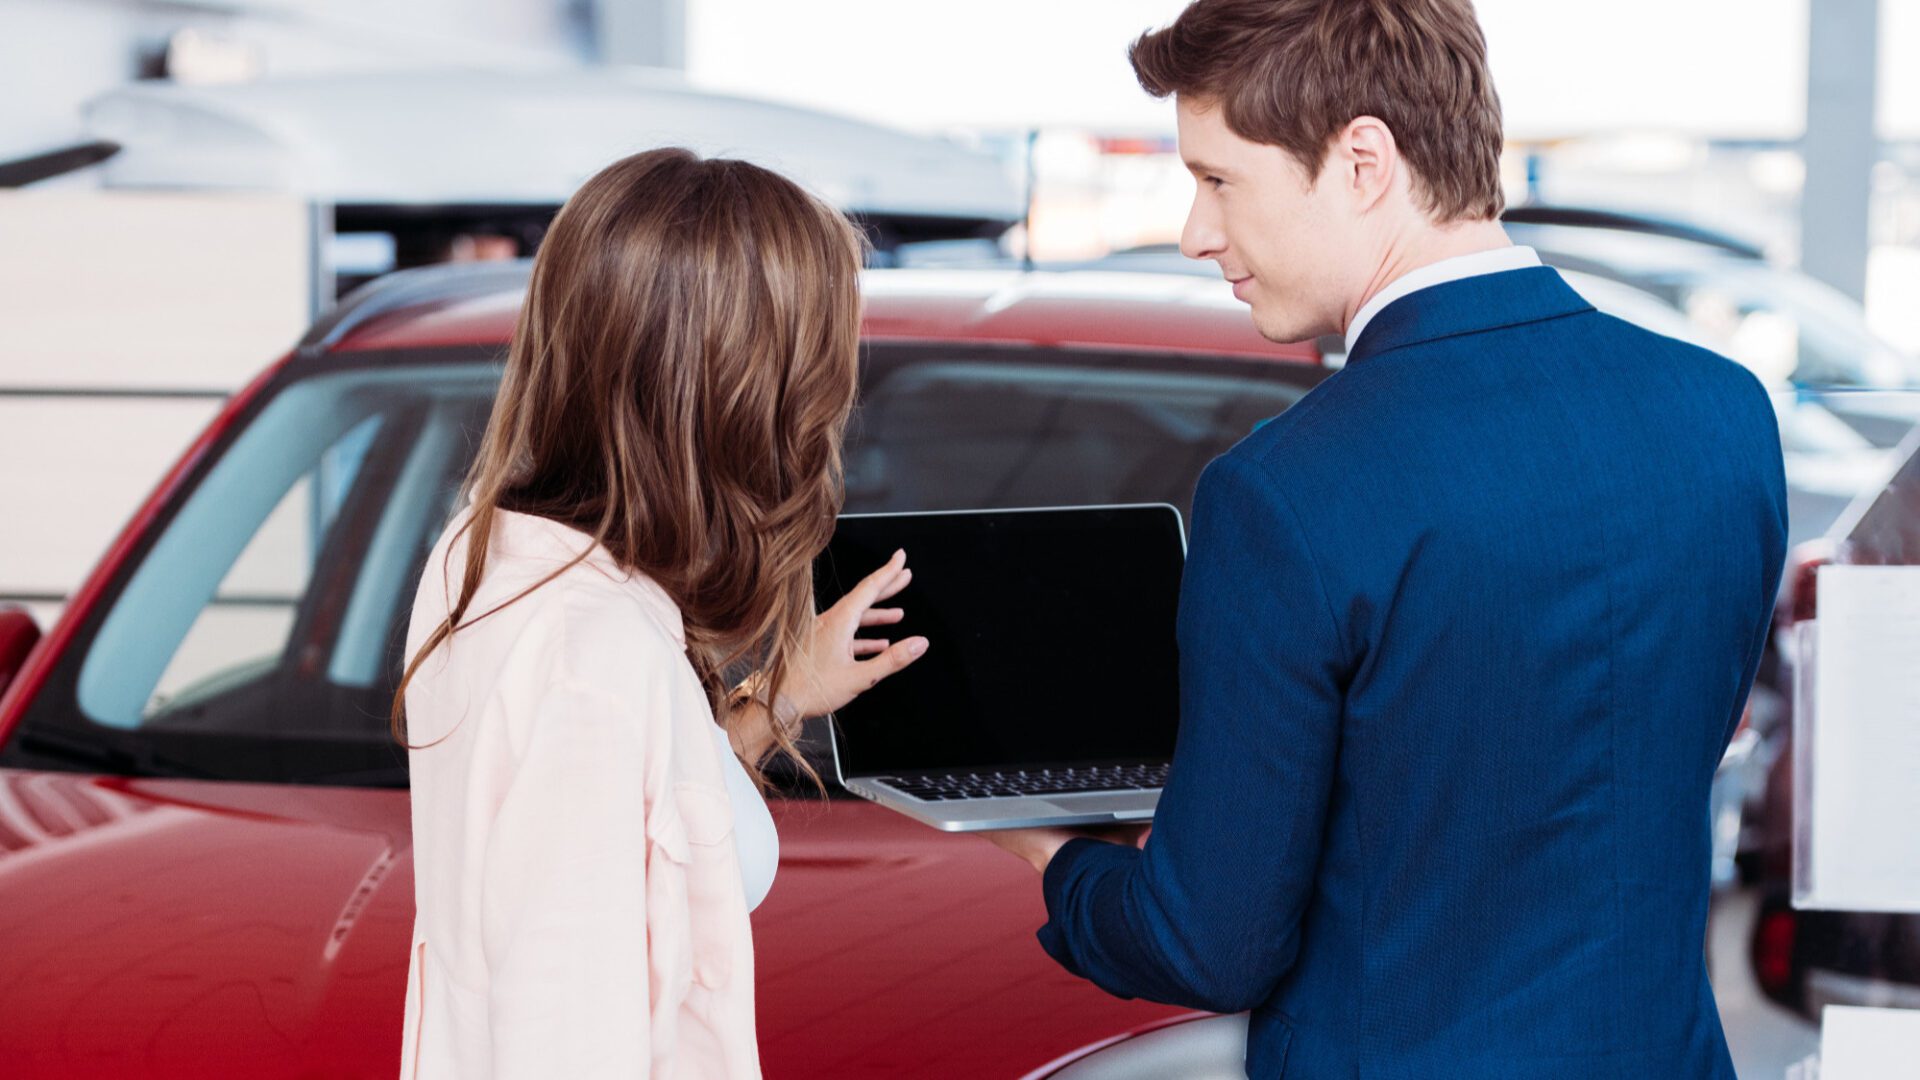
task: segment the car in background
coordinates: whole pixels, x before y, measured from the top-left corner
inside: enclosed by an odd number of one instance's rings
[[[1712,348],[1747,364],[1766,382],[1779,385],[1887,389],[1920,387],[1920,359],[1903,352],[1868,328],[1861,304],[1819,281],[1772,263],[1761,249],[1736,237],[1680,221],[1619,211],[1547,205],[1519,205],[1504,210],[1501,223],[1514,243],[1535,248],[1544,263],[1556,268],[1598,308],[1660,332]],[[1174,244],[1154,244],[1054,267],[1219,275],[1214,263],[1184,258]],[[973,251],[976,261],[982,248],[931,244],[902,251],[906,264],[923,264],[943,251]],[[1895,446],[1908,427],[1898,425],[1877,433],[1876,446]]]
[[[170,471],[44,637],[24,610],[0,611],[0,1068],[10,1080],[44,1077],[391,1077],[397,1060],[413,901],[406,758],[385,730],[413,592],[489,412],[528,270],[526,263],[436,267],[392,275],[358,293],[233,399]],[[1265,342],[1224,283],[1154,275],[880,271],[868,273],[860,403],[845,450],[848,511],[1166,502],[1186,510],[1203,465],[1330,374],[1316,348]],[[1114,998],[1054,965],[1032,937],[1046,917],[1033,871],[976,837],[941,834],[861,799],[813,799],[796,783],[772,803],[782,842],[778,884],[753,915],[762,1064],[773,1077],[1014,1078],[1076,1062],[1074,1076],[1124,1075],[1185,1010]],[[1191,1075],[1239,1067],[1244,1046],[1215,1038],[1216,1062],[1190,1061]]]
[[[1792,830],[1783,828],[1769,833],[1761,855],[1768,861],[1767,888],[1753,931],[1750,953],[1755,979],[1767,996],[1816,1020],[1828,1004],[1920,1009],[1920,914],[1795,910],[1790,899]],[[1920,436],[1913,436],[1903,450],[1903,460],[1882,485],[1862,495],[1821,540],[1797,548],[1777,618],[1776,641],[1794,642],[1798,628],[1818,616],[1817,573],[1821,565],[1836,564],[1920,566]],[[1770,820],[1791,824],[1794,772],[1783,757],[1769,786]],[[1790,683],[1798,650],[1782,647],[1775,660]],[[1912,829],[1912,822],[1891,822],[1887,827]]]
[[[1507,210],[1502,221],[1514,242],[1535,247],[1550,266],[1616,281],[1649,294],[1687,317],[1721,351],[1755,369],[1764,381],[1802,387],[1894,389],[1920,386],[1920,361],[1873,333],[1858,302],[1808,275],[1773,264],[1759,248],[1731,236],[1672,220],[1599,210],[1546,206],[1518,206]],[[1894,446],[1906,429],[1901,428],[1878,445]]]

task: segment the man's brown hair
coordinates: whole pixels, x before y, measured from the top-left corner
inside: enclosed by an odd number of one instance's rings
[[[1358,116],[1372,116],[1384,121],[1411,170],[1415,197],[1436,222],[1496,218],[1504,207],[1499,165],[1503,136],[1500,104],[1487,69],[1485,41],[1469,0],[1196,0],[1168,27],[1143,34],[1128,51],[1140,85],[1156,98],[1179,94],[1222,109],[1227,127],[1245,139],[1283,148],[1315,178],[1322,168],[1331,138]]]

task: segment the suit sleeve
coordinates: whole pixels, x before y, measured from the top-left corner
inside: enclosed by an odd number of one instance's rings
[[[1293,508],[1263,466],[1230,453],[1209,465],[1196,488],[1192,538],[1178,609],[1180,724],[1173,766],[1143,850],[1079,838],[1062,847],[1045,871],[1042,885],[1050,921],[1038,932],[1042,945],[1061,965],[1112,993],[1218,1012],[1242,1011],[1266,1000],[1296,959],[1301,919],[1313,886],[1337,753],[1347,667],[1327,591]]]
[[[667,709],[667,702],[621,704],[604,692],[563,683],[555,686],[530,726],[518,769],[498,810],[486,856],[479,907],[489,972],[489,1013],[494,1077],[504,1080],[553,1077],[645,1077],[650,1069],[644,784],[645,752],[639,729],[648,708]]]
[[[1758,592],[1757,619],[1734,700],[1734,709],[1724,728],[1720,746],[1723,751],[1731,741],[1743,715],[1769,641],[1780,584],[1787,558],[1788,502],[1778,416],[1774,410],[1770,394],[1752,374],[1741,369],[1739,376],[1757,397],[1759,404],[1751,410],[1755,417],[1750,424],[1761,447],[1751,458],[1764,472],[1761,492],[1755,502],[1757,511],[1754,530],[1760,558],[1761,586]]]

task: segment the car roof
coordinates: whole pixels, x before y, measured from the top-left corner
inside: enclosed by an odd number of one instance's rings
[[[1681,242],[1694,248],[1709,248],[1725,257],[1758,262],[1766,259],[1765,249],[1747,239],[1688,221],[1629,211],[1547,204],[1523,204],[1506,208],[1501,215],[1502,224],[1509,229],[1583,230],[1588,234],[1634,235]]]
[[[1603,268],[1613,276],[1636,279],[1675,275],[1690,276],[1745,268],[1769,269],[1770,263],[1725,248],[1681,237],[1561,224],[1537,224],[1518,223],[1505,226],[1514,243],[1535,247],[1541,254]]]
[[[1314,343],[1273,344],[1256,332],[1246,306],[1234,298],[1227,282],[1177,274],[981,269],[933,270],[869,270],[862,275],[866,340],[968,342],[1063,347],[1086,347],[1254,357],[1317,365],[1322,355]],[[504,345],[511,337],[530,267],[528,260],[503,263],[435,266],[390,275],[353,294],[311,330],[299,353],[306,358],[345,352]]]

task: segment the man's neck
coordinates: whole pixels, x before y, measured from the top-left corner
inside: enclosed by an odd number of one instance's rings
[[[1344,334],[1362,308],[1375,296],[1405,274],[1450,258],[1513,247],[1512,243],[1497,220],[1458,223],[1441,227],[1424,228],[1412,233],[1390,238],[1367,281],[1364,292],[1350,300],[1341,317],[1340,332]]]

